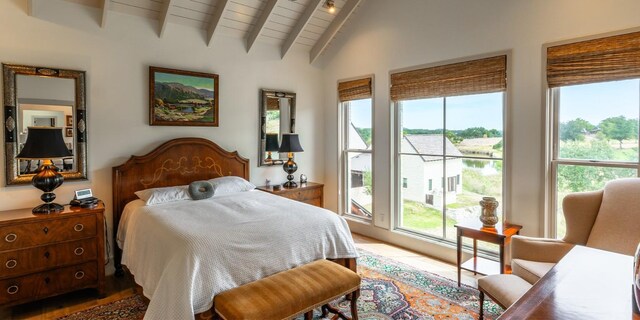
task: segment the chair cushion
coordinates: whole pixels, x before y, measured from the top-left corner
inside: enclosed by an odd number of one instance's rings
[[[325,260],[319,260],[300,267],[281,272],[262,279],[224,292],[215,296],[214,301],[215,312],[224,319],[285,319],[323,305],[336,298],[359,289],[361,278],[354,272],[336,263]]]
[[[633,255],[640,240],[640,178],[629,178],[616,180],[607,183],[604,189],[602,203],[589,237],[587,242],[587,246],[628,255]]]
[[[554,263],[533,261],[520,259],[512,259],[511,265],[513,274],[518,276],[530,283],[534,284],[552,268],[556,264]]]
[[[530,283],[517,276],[510,274],[498,274],[488,276],[478,279],[478,289],[484,292],[493,299],[493,300],[504,308],[508,308],[527,292],[532,286]]]

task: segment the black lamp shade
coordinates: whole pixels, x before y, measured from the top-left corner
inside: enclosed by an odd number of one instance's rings
[[[279,151],[278,135],[279,134],[266,134],[266,146],[265,151]]]
[[[302,152],[304,151],[301,146],[299,140],[298,134],[292,133],[284,133],[282,136],[282,142],[278,151],[281,152]]]
[[[27,140],[23,148],[16,158],[23,159],[46,159],[67,157],[72,156],[65,143],[62,134],[62,128],[36,127],[28,127],[28,133]]]

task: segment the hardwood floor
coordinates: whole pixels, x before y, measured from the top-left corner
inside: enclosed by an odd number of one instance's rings
[[[117,278],[109,275],[106,280],[106,298],[99,299],[94,290],[84,290],[13,307],[0,308],[0,319],[13,320],[13,319],[44,320],[53,319],[102,304],[112,302],[133,294],[133,282],[129,277]],[[403,262],[416,268],[440,275],[455,281],[457,276],[455,265],[444,262],[370,238],[356,234],[352,234],[357,247],[377,254]],[[463,271],[462,278],[462,283],[475,287],[477,283],[476,278],[472,273]]]

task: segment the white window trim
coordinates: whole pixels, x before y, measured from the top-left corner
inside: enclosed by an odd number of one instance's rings
[[[558,201],[557,188],[557,169],[559,165],[570,165],[621,168],[633,169],[637,169],[637,176],[640,177],[640,139],[638,139],[639,154],[638,163],[603,160],[559,159],[559,135],[560,89],[563,87],[554,88],[550,88],[545,84],[547,92],[547,125],[547,136],[545,148],[546,157],[545,158],[545,164],[548,174],[545,178],[546,182],[545,201],[544,228],[544,236],[550,238],[557,238],[557,205]],[[640,113],[640,104],[639,106],[639,115]],[[640,93],[640,85],[638,89]]]
[[[394,152],[393,177],[391,181],[393,193],[392,205],[395,213],[393,219],[392,229],[396,232],[417,236],[423,239],[440,244],[455,245],[455,241],[448,238],[438,237],[414,230],[406,229],[402,227],[402,194],[401,196],[402,188],[400,161],[402,155],[407,155],[401,152],[402,126],[400,122],[402,120],[400,111],[401,109],[402,101],[392,102],[394,121],[393,146],[392,151]],[[508,113],[510,97],[508,88],[503,94],[503,155],[501,159],[503,167],[502,176],[502,222],[511,221],[510,191],[511,181],[511,163],[510,137],[509,133],[510,124]],[[508,80],[510,77],[510,53],[507,53],[507,72]],[[472,159],[489,160],[489,158],[475,157],[460,157],[464,159]],[[446,123],[446,102],[444,102],[443,119]],[[496,253],[478,249],[492,256]],[[443,166],[446,170],[446,161]],[[439,182],[435,181],[434,184]]]
[[[346,81],[355,80],[365,78],[371,78],[372,93],[371,100],[371,121],[372,125],[371,136],[371,150],[352,149],[348,149],[348,137],[349,119],[348,114],[349,110],[348,105],[349,101],[343,102],[337,100],[338,124],[338,205],[338,213],[342,216],[350,220],[373,225],[376,219],[375,209],[376,205],[375,196],[375,163],[375,78],[373,74],[363,76],[339,80],[338,83]],[[348,184],[348,180],[350,177],[350,172],[348,172],[348,157],[345,155],[349,152],[354,152],[367,153],[371,154],[372,187],[371,188],[373,200],[371,211],[372,217],[369,219],[350,214],[347,209],[351,207],[347,202],[348,191],[345,189]]]

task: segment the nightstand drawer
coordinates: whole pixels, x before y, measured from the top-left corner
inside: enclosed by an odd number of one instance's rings
[[[0,227],[0,251],[40,245],[54,242],[79,239],[96,236],[96,220],[95,215],[84,216],[71,218],[57,219],[33,223],[27,223],[9,226]]]
[[[95,238],[83,240],[19,250],[12,251],[8,251],[0,253],[0,278],[5,278],[44,270],[60,266],[74,264],[95,259],[97,255],[97,242]]]
[[[286,197],[295,200],[306,203],[311,204],[318,206],[322,206],[321,202],[322,196],[322,190],[318,188],[314,189],[297,191],[287,194]]]
[[[4,280],[0,281],[0,304],[16,302],[22,300],[31,300],[56,294],[86,287],[95,286],[97,278],[97,266],[95,261],[75,266],[72,266],[50,271],[17,278]]]

